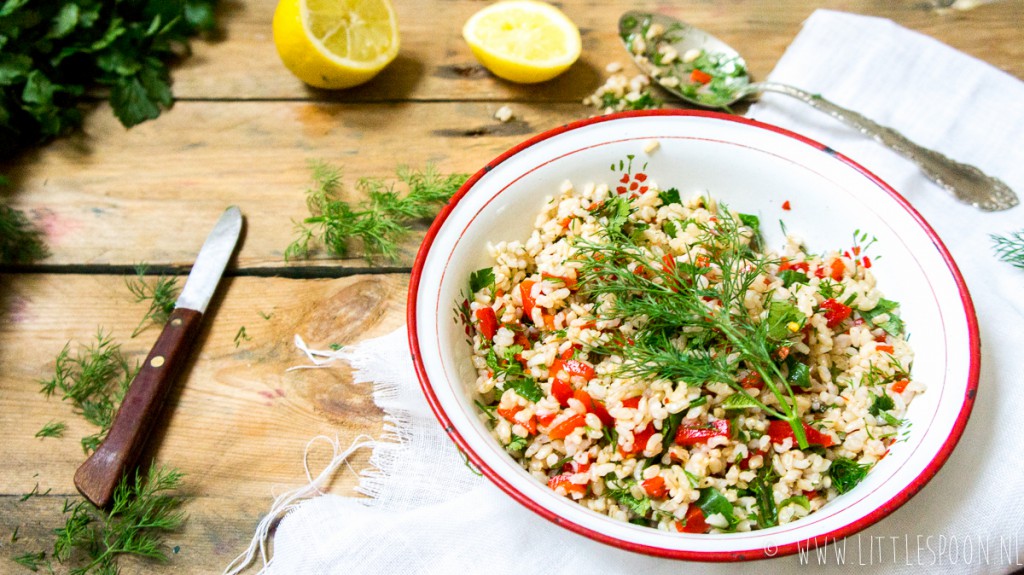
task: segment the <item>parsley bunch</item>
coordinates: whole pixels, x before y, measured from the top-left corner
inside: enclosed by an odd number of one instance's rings
[[[7,0],[0,9],[0,156],[7,156],[26,146],[38,144],[76,129],[82,122],[82,107],[95,87],[105,88],[115,115],[127,128],[154,118],[172,103],[167,61],[187,50],[187,39],[198,31],[213,29],[215,0],[72,0],[61,2],[30,2],[26,0]]]

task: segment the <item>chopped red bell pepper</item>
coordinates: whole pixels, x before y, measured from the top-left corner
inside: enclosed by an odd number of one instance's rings
[[[591,398],[587,392],[581,389],[576,389],[573,394],[574,398],[582,403],[589,413],[595,413],[601,421],[603,425],[614,425],[614,418],[612,418],[605,407],[602,403]]]
[[[692,425],[680,425],[675,438],[675,443],[680,445],[689,446],[707,443],[711,438],[720,436],[729,437],[731,433],[730,425],[728,420],[721,419],[713,422],[708,426]]]
[[[521,406],[517,405],[511,408],[498,408],[496,412],[513,424],[520,424],[527,430],[529,435],[536,434],[537,428],[537,419],[535,415],[533,415],[525,422],[520,421],[515,418],[516,414],[524,408]]]
[[[565,287],[571,290],[575,290],[577,286],[577,281],[575,277],[558,276],[544,272],[542,274],[542,278],[551,280],[560,281],[565,285]]]
[[[548,426],[556,419],[560,412],[554,412],[541,416],[537,416],[537,420],[540,425],[544,426]]]
[[[577,493],[581,495],[585,494],[587,490],[587,486],[585,485],[574,483],[571,480],[572,473],[564,473],[550,478],[548,484],[551,489],[558,492],[559,488],[562,488],[566,497],[572,493]]]
[[[676,261],[674,256],[670,254],[665,254],[662,259],[663,265],[663,270],[670,273],[675,270],[676,266]]]
[[[646,447],[649,440],[657,431],[652,423],[649,423],[643,430],[634,433],[634,440],[631,449],[627,450],[620,445],[619,448],[620,453],[624,456],[634,455],[643,452]]]
[[[834,258],[830,264],[830,276],[832,280],[837,281],[841,281],[844,275],[846,266],[842,260],[838,258]]]
[[[865,255],[863,258],[863,267],[868,269],[872,267],[872,263],[869,257],[870,256]]]
[[[690,78],[691,82],[702,84],[706,84],[712,80],[712,76],[705,72],[698,69],[694,69],[691,73]]]
[[[750,372],[740,380],[741,386],[744,388],[755,388],[759,390],[763,389],[764,383],[762,376],[756,370]]]
[[[706,533],[709,527],[705,520],[703,512],[695,503],[691,503],[688,509],[683,522],[676,522],[676,528],[679,532],[701,534]]]
[[[894,382],[892,389],[895,393],[903,393],[908,385],[909,385],[910,381],[905,379]]]
[[[790,211],[791,209],[791,204],[789,200],[787,200],[781,205],[782,209],[786,211]]]
[[[585,425],[585,415],[576,413],[551,428],[548,432],[548,436],[554,440],[565,438],[577,428]]]
[[[535,299],[531,294],[535,282],[531,280],[524,280],[519,286],[521,298],[523,306],[524,321],[532,321],[532,313],[536,304]]]
[[[890,354],[894,352],[894,347],[891,345],[878,345],[877,347],[876,345],[876,350],[883,353],[890,353]]]
[[[825,311],[824,315],[827,321],[827,326],[832,329],[850,316],[852,312],[852,308],[832,298],[823,301],[820,305],[820,309]]]
[[[557,377],[555,377],[551,385],[551,394],[559,403],[563,407],[568,407],[568,401],[573,395],[573,388],[569,383]]]
[[[629,408],[636,409],[639,405],[642,396],[635,396],[626,399],[622,401],[622,405]]]
[[[475,315],[478,321],[477,326],[480,333],[488,340],[493,340],[495,334],[498,328],[497,318],[494,310],[490,307],[482,307],[475,310]]]
[[[659,499],[668,496],[669,490],[662,476],[657,475],[642,481],[641,486],[650,497]]]
[[[796,262],[794,263],[783,257],[780,262],[778,270],[780,273],[784,271],[792,269],[793,270],[799,271],[804,273],[808,273],[809,268],[809,264],[806,262]]]
[[[782,444],[787,438],[791,439],[794,445],[797,443],[793,429],[787,421],[781,420],[770,420],[768,428],[768,434],[773,444]],[[823,447],[830,447],[836,444],[834,440],[830,435],[818,431],[804,422],[803,429],[809,445],[819,445]]]

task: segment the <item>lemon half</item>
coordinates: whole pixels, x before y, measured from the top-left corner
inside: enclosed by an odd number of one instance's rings
[[[280,0],[275,11],[273,22],[274,43],[285,66],[302,81],[312,86],[330,89],[341,89],[359,85],[373,78],[397,56],[399,49],[399,37],[394,10],[388,0]]]
[[[550,4],[531,0],[507,0],[490,5],[470,17],[463,27],[463,35],[473,53],[480,63],[498,77],[518,83],[535,83],[549,80],[565,71],[577,60],[581,52],[581,40],[578,28],[565,14]]]

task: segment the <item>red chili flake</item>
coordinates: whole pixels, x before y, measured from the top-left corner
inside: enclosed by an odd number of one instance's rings
[[[786,211],[792,210],[791,209],[791,205],[789,200],[786,200],[782,205],[782,209]]]

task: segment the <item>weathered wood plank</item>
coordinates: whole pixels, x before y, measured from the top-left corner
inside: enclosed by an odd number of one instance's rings
[[[373,275],[331,280],[292,280],[273,278],[227,278],[209,313],[195,356],[167,405],[162,429],[156,433],[144,458],[179,468],[187,474],[189,526],[170,541],[186,550],[167,569],[219,570],[240,551],[261,513],[268,507],[272,488],[296,486],[302,476],[301,457],[306,441],[319,434],[336,437],[346,446],[359,434],[379,435],[382,415],[372,401],[370,386],[353,384],[351,371],[345,365],[319,370],[284,371],[287,367],[306,362],[291,343],[295,333],[302,334],[311,345],[349,344],[392,331],[403,323],[406,275]],[[40,394],[38,380],[52,376],[53,359],[68,340],[89,342],[100,326],[110,333],[132,360],[141,360],[159,331],[154,325],[132,340],[129,336],[144,311],[144,304],[135,304],[119,276],[0,275],[0,327],[0,427],[5,433],[0,491],[0,561],[53,543],[49,530],[60,525],[63,497],[76,494],[71,477],[85,457],[77,439],[95,431],[57,397],[46,399]],[[50,420],[66,421],[69,427],[63,439],[39,439],[33,435]],[[342,471],[332,489],[349,495],[357,477]],[[52,490],[47,497],[18,501],[38,484],[40,491]],[[354,469],[366,468],[368,451],[352,458]],[[327,450],[323,447],[310,464],[323,464]],[[19,541],[6,545],[15,527],[19,528]],[[249,339],[235,340],[243,325]]]
[[[217,215],[230,204],[239,205],[246,217],[245,235],[237,261],[239,267],[282,266],[283,251],[295,236],[292,221],[307,215],[303,193],[311,184],[310,160],[325,160],[345,168],[349,190],[359,176],[393,177],[399,163],[421,168],[431,161],[444,171],[472,172],[509,147],[535,133],[587,115],[588,110],[579,104],[556,105],[520,104],[514,106],[518,119],[505,124],[493,119],[496,103],[459,103],[328,104],[300,102],[180,102],[160,119],[125,131],[105,108],[90,116],[83,135],[56,142],[0,169],[12,179],[13,204],[28,211],[46,231],[52,255],[44,263],[130,265],[141,260],[156,265],[190,265]],[[411,241],[399,265],[410,263],[419,237]],[[364,268],[364,260],[355,258],[337,264]]]
[[[478,65],[461,36],[461,25],[483,4],[469,1],[454,2],[441,0],[395,3],[403,47],[397,60],[376,79],[360,88],[335,93],[308,89],[283,67],[272,44],[271,24],[276,0],[258,0],[250,2],[224,2],[221,12],[223,40],[196,43],[195,54],[175,72],[175,94],[180,98],[264,99],[269,98],[311,99],[332,101],[472,99],[519,101],[573,102],[580,100],[602,81],[605,66],[611,61],[628,62],[615,34],[618,15],[629,9],[657,9],[712,32],[744,54],[755,77],[765,77],[798,31],[802,22],[818,7],[889,18],[906,27],[923,32],[1024,79],[1024,5],[1015,1],[992,2],[967,11],[935,9],[938,2],[893,2],[885,0],[831,0],[823,3],[801,0],[709,2],[694,0],[674,2],[603,0],[565,0],[557,3],[581,29],[585,47],[581,60],[563,76],[536,86],[520,86],[496,79]]]

